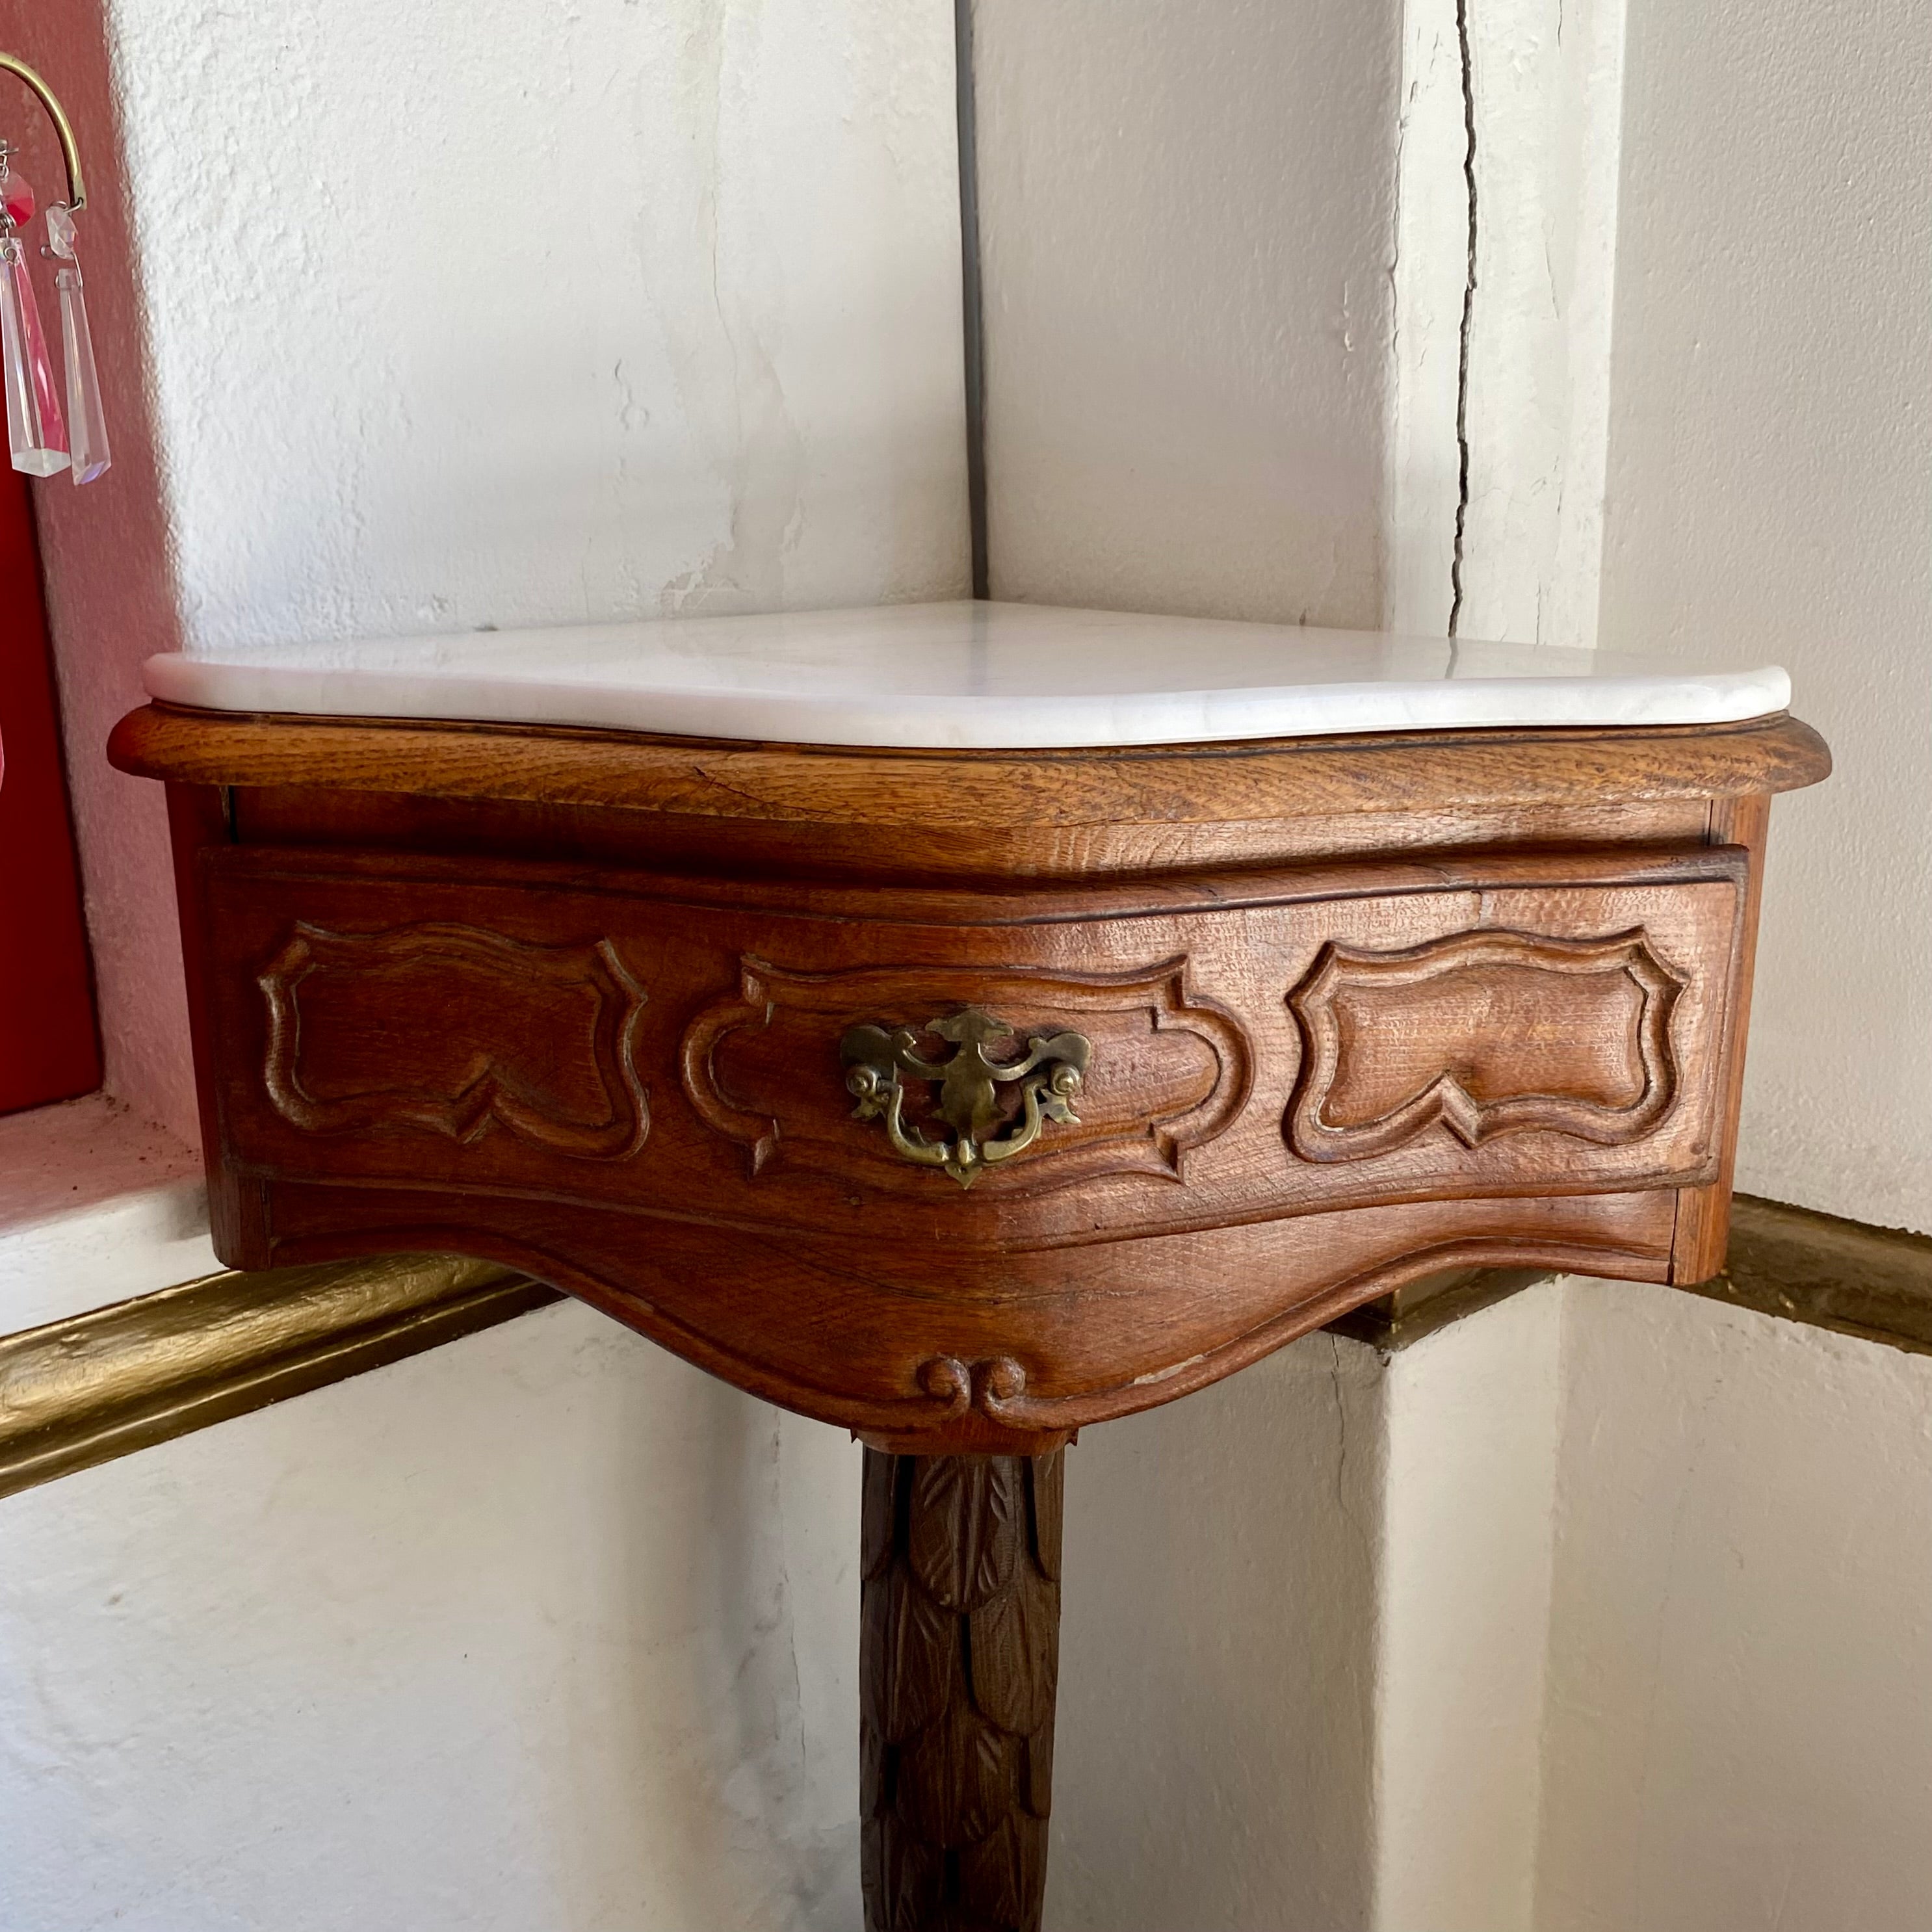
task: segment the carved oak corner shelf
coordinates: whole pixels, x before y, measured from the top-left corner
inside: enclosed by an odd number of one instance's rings
[[[1184,1395],[1410,1279],[1456,1266],[1550,1267],[1648,1280],[1702,1280],[1721,1264],[1769,798],[1826,773],[1817,736],[1782,712],[1678,724],[1555,722],[1518,692],[1530,716],[1411,733],[952,752],[696,739],[506,718],[494,724],[150,706],[116,730],[114,761],[169,783],[218,1250],[238,1268],[436,1249],[511,1264],[581,1297],[736,1384],[865,1438],[863,1796],[868,1924],[1036,1926],[1045,1867],[1059,1607],[1060,1449],[1078,1430]],[[224,692],[176,667],[157,686],[218,704]],[[362,710],[394,702],[394,676],[371,678]]]

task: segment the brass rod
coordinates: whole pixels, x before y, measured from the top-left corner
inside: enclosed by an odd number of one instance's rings
[[[16,56],[0,52],[0,69],[16,75],[38,98],[52,124],[62,148],[69,188],[68,206],[77,212],[86,206],[85,185],[77,142],[70,122],[50,86],[32,67]]]
[[[404,1255],[244,1274],[226,1272],[0,1338],[0,1498],[403,1358],[558,1300],[556,1292],[500,1266],[450,1256]]]

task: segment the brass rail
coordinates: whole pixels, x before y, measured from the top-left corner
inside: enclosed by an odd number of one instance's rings
[[[85,182],[77,141],[70,119],[50,86],[34,68],[20,58],[0,51],[0,70],[13,74],[36,95],[52,124],[62,149],[68,186],[68,206],[76,213],[86,206]]]
[[[0,1496],[22,1490],[455,1340],[559,1299],[554,1289],[495,1264],[448,1256],[419,1255],[253,1273],[225,1272],[0,1339]]]

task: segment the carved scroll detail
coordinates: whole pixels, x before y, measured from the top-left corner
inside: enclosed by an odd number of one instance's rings
[[[309,1133],[333,1133],[399,1126],[422,1129],[470,1145],[499,1125],[518,1138],[566,1156],[612,1160],[635,1153],[650,1132],[648,1096],[635,1064],[636,1037],[646,996],[610,943],[559,946],[533,944],[467,925],[436,922],[343,934],[302,923],[257,979],[269,1012],[264,1081],[270,1102],[290,1125]]]
[[[1118,974],[906,966],[800,974],[748,955],[741,961],[740,988],[698,1013],[680,1043],[680,1073],[686,1098],[708,1126],[746,1148],[752,1174],[762,1174],[783,1149],[847,1176],[862,1171],[875,1185],[918,1187],[924,1178],[877,1133],[854,1121],[835,1048],[848,1027],[884,1019],[920,1035],[933,1012],[986,1006],[1013,1017],[1015,1028],[1046,1034],[1075,1027],[1090,1039],[1095,1058],[1078,1112],[1023,1161],[1006,1164],[988,1184],[1022,1190],[1060,1186],[1101,1174],[1142,1172],[1178,1180],[1186,1154],[1224,1132],[1246,1102],[1253,1058],[1245,1030],[1230,1012],[1190,992],[1184,957]],[[800,1064],[826,1068],[816,1085],[799,1082]]]
[[[914,1380],[922,1395],[943,1406],[946,1417],[957,1418],[974,1409],[998,1422],[1017,1420],[1023,1412],[1016,1407],[1026,1396],[1028,1379],[1024,1367],[1012,1357],[1000,1356],[969,1364],[954,1356],[937,1356],[921,1363]]]
[[[1669,1112],[1680,1084],[1671,1038],[1671,1016],[1686,982],[1655,954],[1641,928],[1599,939],[1574,940],[1507,930],[1464,932],[1395,952],[1377,952],[1329,944],[1287,1000],[1304,1036],[1304,1062],[1284,1126],[1294,1151],[1310,1161],[1352,1161],[1387,1154],[1413,1141],[1438,1123],[1471,1149],[1501,1135],[1540,1130],[1604,1145],[1623,1145],[1649,1133]]]
[[[862,1509],[862,1877],[867,1932],[941,1932],[944,1928],[1039,1932],[1045,1881],[1058,1672],[1064,1459],[1060,1451],[1042,1457],[895,1456],[866,1450]]]

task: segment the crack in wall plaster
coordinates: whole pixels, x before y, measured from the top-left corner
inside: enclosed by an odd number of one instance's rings
[[[1337,1513],[1354,1534],[1364,1558],[1372,1571],[1376,1562],[1377,1537],[1366,1527],[1350,1503],[1348,1490],[1350,1454],[1347,1422],[1348,1407],[1340,1339],[1330,1332],[1327,1336],[1330,1348],[1330,1377],[1336,1412],[1336,1445],[1335,1492]],[[1390,1358],[1378,1352],[1378,1372],[1387,1371]]]
[[[1451,604],[1448,628],[1452,642],[1458,638],[1465,596],[1464,575],[1466,540],[1470,501],[1471,458],[1468,422],[1470,383],[1471,347],[1478,279],[1479,211],[1476,165],[1478,136],[1468,0],[1456,0],[1456,22],[1466,136],[1464,169],[1468,213],[1467,266],[1460,333],[1456,430],[1458,457],[1458,491],[1451,567]],[[1453,649],[1450,669],[1454,669]]]

